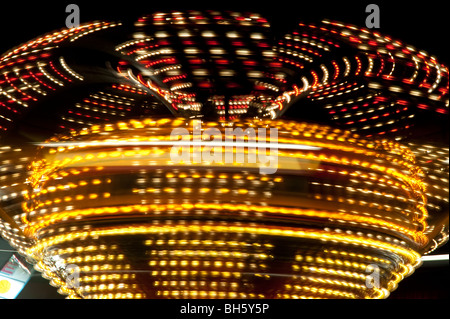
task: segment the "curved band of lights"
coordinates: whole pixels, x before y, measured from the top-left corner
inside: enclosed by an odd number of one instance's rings
[[[437,125],[448,117],[448,68],[424,52],[372,31],[332,21],[316,24],[301,24],[284,38],[273,41],[267,20],[259,15],[209,11],[157,13],[138,19],[133,27],[111,22],[96,22],[47,34],[0,56],[0,128],[3,132],[0,152],[1,172],[0,233],[66,296],[77,298],[386,298],[421,262],[421,258],[448,240],[448,148]],[[208,129],[225,138],[229,129],[265,129],[266,135],[245,135],[242,140],[218,140],[207,134]],[[173,161],[173,147],[187,147],[190,157],[182,161]],[[268,173],[249,158],[272,160],[276,169]],[[171,138],[178,128],[190,133],[187,140]],[[433,122],[433,133],[426,124],[425,116]],[[300,119],[290,119],[295,112],[301,112]],[[193,154],[209,155],[196,161]],[[277,132],[276,138],[268,133],[271,128]]]

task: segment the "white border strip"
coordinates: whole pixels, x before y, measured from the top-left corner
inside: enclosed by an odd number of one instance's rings
[[[434,255],[424,256],[421,258],[423,262],[432,261],[449,261],[449,254],[441,254],[437,255]]]

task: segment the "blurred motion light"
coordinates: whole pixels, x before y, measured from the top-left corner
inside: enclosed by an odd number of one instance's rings
[[[145,15],[133,25],[102,21],[50,33],[8,51],[0,57],[0,234],[68,298],[289,298],[385,298],[424,261],[437,259],[429,254],[448,241],[448,143],[439,125],[448,119],[448,67],[422,51],[363,28],[327,20],[314,24],[300,23],[292,32],[273,42],[268,21],[256,13],[186,11]],[[173,161],[172,147],[187,146],[190,152],[210,155],[213,149],[221,156],[201,160]],[[261,164],[248,159],[270,158],[269,147],[276,148],[275,171],[261,174]],[[242,140],[210,139],[216,135],[227,136],[227,128],[243,132]],[[276,138],[249,134],[245,129],[276,129]],[[188,139],[172,140],[171,135],[178,130],[189,132]],[[10,289],[1,280],[0,289]]]

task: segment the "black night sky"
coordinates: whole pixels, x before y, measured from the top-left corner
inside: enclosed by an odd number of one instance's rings
[[[367,4],[376,3],[380,8],[380,32],[424,50],[437,57],[444,62],[448,61],[449,54],[448,47],[447,23],[448,15],[444,1],[430,1],[416,2],[402,0],[396,1],[379,0],[375,1],[307,1],[303,0],[293,1],[238,1],[234,0],[220,1],[200,1],[196,0],[184,1],[107,1],[103,0],[97,1],[78,0],[53,2],[47,1],[24,2],[20,1],[4,1],[0,10],[0,27],[1,33],[0,51],[3,52],[13,47],[45,33],[65,27],[65,21],[67,14],[64,10],[69,3],[76,3],[80,8],[81,23],[102,19],[123,21],[127,19],[134,21],[135,17],[155,11],[200,10],[214,9],[262,13],[270,22],[275,33],[282,34],[290,30],[299,22],[308,22],[319,21],[324,18],[354,24],[364,27],[367,15],[365,11]]]

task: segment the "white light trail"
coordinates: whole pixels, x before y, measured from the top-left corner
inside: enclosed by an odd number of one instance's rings
[[[323,148],[319,147],[307,145],[287,143],[285,144],[273,142],[235,142],[213,141],[179,141],[173,140],[175,141],[104,141],[100,142],[96,141],[88,142],[61,142],[37,143],[34,145],[45,147],[79,147],[102,146],[112,147],[131,146],[214,146],[237,147],[262,147],[284,149],[309,150],[319,150]]]

